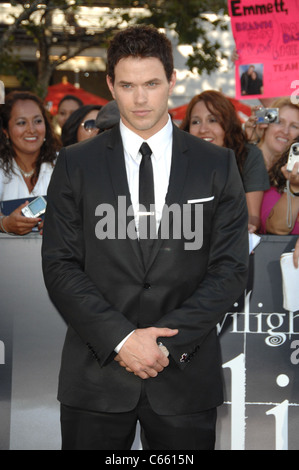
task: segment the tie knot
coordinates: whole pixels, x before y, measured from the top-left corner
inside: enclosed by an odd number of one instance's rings
[[[145,142],[141,145],[140,150],[140,152],[143,157],[148,156],[149,158],[152,154],[152,151],[148,144]]]

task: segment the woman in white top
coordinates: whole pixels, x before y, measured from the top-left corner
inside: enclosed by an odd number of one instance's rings
[[[35,197],[41,195],[46,195],[48,186],[55,163],[57,152],[60,146],[58,139],[54,132],[42,102],[37,96],[29,92],[14,91],[7,96],[4,105],[0,106],[0,202],[4,201]],[[0,217],[0,231],[22,235],[28,233],[37,225],[42,229],[42,223],[40,219],[31,219],[23,216],[21,210],[27,203],[21,205],[9,215]]]

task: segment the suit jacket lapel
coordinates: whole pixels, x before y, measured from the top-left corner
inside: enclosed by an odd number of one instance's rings
[[[187,154],[188,148],[185,141],[183,132],[180,131],[174,124],[173,137],[172,162],[168,189],[165,204],[168,207],[175,203],[182,203],[181,198],[185,184],[188,166],[188,158]],[[149,270],[159,251],[164,241],[160,236],[160,229],[157,240],[155,241],[147,268]],[[169,234],[171,231],[173,222],[172,211],[169,214]],[[162,218],[160,228],[165,218],[162,213]]]

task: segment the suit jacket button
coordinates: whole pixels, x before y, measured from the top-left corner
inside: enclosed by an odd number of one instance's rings
[[[144,283],[143,288],[147,290],[151,288],[151,284],[147,283]]]

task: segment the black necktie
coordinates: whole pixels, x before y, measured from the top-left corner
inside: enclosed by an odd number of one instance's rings
[[[146,266],[156,234],[156,224],[154,204],[155,204],[153,171],[151,158],[152,152],[148,144],[144,142],[141,146],[140,151],[142,158],[140,165],[139,172],[139,240],[143,255],[144,263]]]

